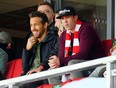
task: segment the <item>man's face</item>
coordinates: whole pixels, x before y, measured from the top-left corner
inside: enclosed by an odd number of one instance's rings
[[[45,25],[44,25],[41,23],[42,19],[38,17],[34,17],[30,18],[30,25],[31,31],[34,37],[37,38],[41,38],[45,31],[46,30]]]
[[[54,14],[51,8],[47,5],[42,5],[40,6],[39,6],[37,10],[46,14],[48,18],[49,22],[49,24],[53,22]]]
[[[61,19],[62,24],[65,29],[67,30],[74,31],[75,29],[76,22],[77,18],[77,16],[72,16],[68,15],[70,16],[63,16]]]

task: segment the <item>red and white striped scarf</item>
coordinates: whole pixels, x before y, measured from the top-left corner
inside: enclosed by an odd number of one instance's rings
[[[78,36],[78,32],[81,26],[82,23],[79,19],[76,24],[74,35],[73,44],[72,51],[71,48],[71,34],[69,30],[66,31],[66,35],[65,46],[65,51],[64,56],[67,57],[69,56],[69,51],[70,53],[71,51],[73,56],[74,54],[79,52],[79,43]]]

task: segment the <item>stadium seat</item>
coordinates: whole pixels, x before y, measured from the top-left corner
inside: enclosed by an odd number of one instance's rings
[[[104,40],[102,41],[105,51],[108,56],[111,55],[110,50],[112,47],[113,46],[116,44],[116,39],[107,39],[109,40]]]
[[[7,63],[7,67],[6,76],[5,74],[6,79],[17,77],[21,75],[22,69],[22,59],[16,59]]]

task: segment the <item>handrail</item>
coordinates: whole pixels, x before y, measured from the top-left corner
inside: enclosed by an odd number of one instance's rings
[[[116,55],[114,56],[110,56],[97,59],[93,60],[80,63],[68,66],[62,67],[55,69],[45,71],[36,73],[29,75],[22,76],[18,77],[5,80],[0,81],[0,88],[4,88],[7,87],[11,88],[15,88],[17,87],[12,87],[15,85],[27,83],[34,81],[45,79],[51,77],[59,76],[60,75],[71,72],[77,70],[81,70],[88,67],[99,65],[110,63],[114,62],[115,60],[116,62]]]

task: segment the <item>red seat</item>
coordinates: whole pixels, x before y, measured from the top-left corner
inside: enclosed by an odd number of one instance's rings
[[[106,53],[108,56],[112,54],[110,54],[110,50],[112,47],[114,43],[115,45],[116,39],[108,39],[110,40],[105,40],[102,42]]]
[[[11,78],[17,77],[21,75],[22,69],[22,59],[18,59],[11,61],[7,63],[7,67],[6,76],[5,74],[6,79]]]

